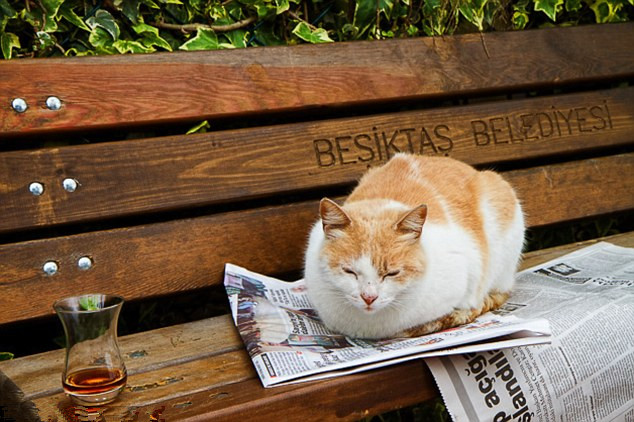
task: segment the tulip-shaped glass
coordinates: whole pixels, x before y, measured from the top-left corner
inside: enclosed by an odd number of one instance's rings
[[[117,342],[117,321],[124,299],[118,296],[101,294],[89,294],[58,300],[53,306],[63,325],[66,339],[66,355],[62,381],[64,390],[75,403],[86,406],[93,406],[112,402],[124,388],[127,378],[126,369]]]

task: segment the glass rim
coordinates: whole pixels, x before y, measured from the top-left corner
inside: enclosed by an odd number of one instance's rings
[[[114,294],[96,293],[88,293],[83,295],[71,296],[56,300],[52,305],[54,310],[59,313],[96,313],[112,309],[122,305],[126,301],[122,296]],[[98,297],[103,298],[103,303],[107,300],[114,300],[114,303],[97,309],[73,309],[69,306],[64,306],[64,303],[79,303],[80,299],[86,297]]]

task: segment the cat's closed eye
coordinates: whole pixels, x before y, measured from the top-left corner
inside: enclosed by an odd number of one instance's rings
[[[383,277],[383,281],[386,278],[390,277],[394,277],[400,274],[400,270],[394,270],[387,272]]]
[[[346,273],[352,275],[356,278],[358,278],[358,276],[356,272],[350,268],[348,267],[342,267],[342,270]]]

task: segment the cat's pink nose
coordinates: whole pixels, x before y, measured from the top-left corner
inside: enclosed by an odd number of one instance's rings
[[[378,297],[377,295],[371,294],[361,293],[360,295],[361,297],[368,306],[372,304]]]

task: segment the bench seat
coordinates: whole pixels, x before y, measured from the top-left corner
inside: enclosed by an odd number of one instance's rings
[[[118,400],[104,415],[107,420],[130,420],[138,411],[140,416],[156,413],[167,420],[198,420],[235,421],[248,414],[251,421],[269,421],[284,413],[288,421],[320,421],[332,416],[352,421],[371,415],[418,403],[438,396],[437,388],[426,366],[420,361],[409,362],[371,371],[329,380],[264,389],[261,384],[229,316],[226,315],[122,337],[119,343],[126,360],[129,375],[128,384]],[[0,370],[9,376],[37,406],[43,419],[55,420],[61,416],[60,410],[71,406],[70,401],[63,395],[59,378],[64,356],[62,349],[0,363]],[[522,268],[533,266],[602,240],[626,247],[634,247],[634,232],[531,252],[524,257]]]

